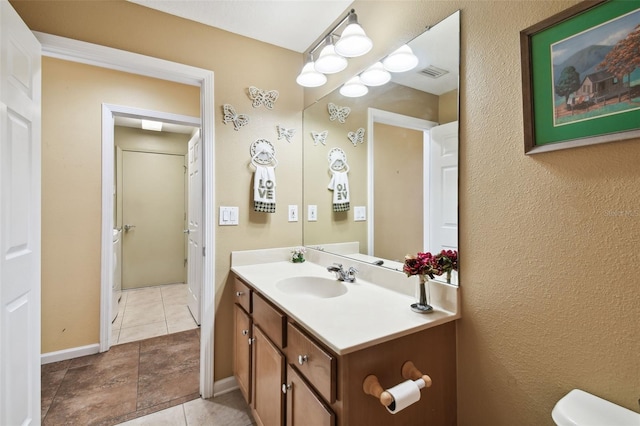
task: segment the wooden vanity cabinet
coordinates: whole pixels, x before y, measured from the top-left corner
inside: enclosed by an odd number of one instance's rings
[[[250,291],[251,312],[246,312],[237,304],[236,309],[251,314],[249,321],[253,321],[252,332],[251,357],[249,366],[250,376],[250,401],[254,418],[259,426],[341,426],[368,425],[403,426],[429,424],[448,426],[455,426],[457,422],[456,383],[456,323],[450,322],[403,336],[346,354],[338,356],[318,342],[310,332],[285,315],[256,291],[247,287]],[[367,374],[375,374],[385,389],[405,381],[401,374],[402,365],[409,360],[413,361],[417,368],[431,377],[434,385],[421,391],[421,401],[396,414],[389,414],[377,399],[363,392],[362,383]],[[246,330],[246,319],[240,312],[236,317],[236,331]],[[243,360],[247,354],[241,354],[242,349],[235,348]],[[241,377],[242,368],[235,370],[236,377]],[[241,285],[247,285],[236,279]]]
[[[234,304],[234,317],[235,321],[234,330],[234,374],[239,387],[247,403],[251,403],[252,392],[251,391],[251,355],[252,327],[252,321],[250,316],[238,304]]]

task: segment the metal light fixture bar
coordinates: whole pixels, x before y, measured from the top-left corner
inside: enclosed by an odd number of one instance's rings
[[[331,36],[331,37],[335,36],[335,31],[343,24],[348,20],[351,15],[355,13],[355,9],[351,9],[347,15],[337,24],[327,33],[323,36],[321,40],[314,46],[314,48],[309,51],[309,54],[313,54],[325,41],[327,37]]]

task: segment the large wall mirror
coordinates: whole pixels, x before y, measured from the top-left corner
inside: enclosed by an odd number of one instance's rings
[[[312,249],[318,249],[401,271],[405,255],[419,252],[458,248],[458,150],[460,10],[407,43],[420,61],[412,71],[392,74],[391,81],[382,86],[370,87],[366,95],[355,98],[345,97],[336,90],[304,110],[304,245]],[[349,208],[345,211],[335,206],[345,200],[338,191],[342,177],[334,176],[335,171],[347,173],[348,195]],[[451,283],[458,284],[457,273]]]

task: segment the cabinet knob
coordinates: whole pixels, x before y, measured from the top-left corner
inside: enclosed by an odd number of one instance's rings
[[[249,332],[249,330],[247,329],[243,330],[242,331],[242,335],[247,336]]]
[[[291,389],[291,384],[282,384],[282,385],[281,389],[283,394],[286,394],[289,389]]]
[[[237,291],[236,294],[237,297],[239,297],[243,295],[245,293],[241,291]]]
[[[249,338],[248,340],[248,344],[250,345],[254,344],[252,343],[255,342],[255,338]]]
[[[298,363],[301,365],[308,361],[308,355],[299,355],[298,358]]]

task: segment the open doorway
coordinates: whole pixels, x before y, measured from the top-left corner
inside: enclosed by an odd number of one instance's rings
[[[114,235],[111,345],[119,344],[197,328],[200,324],[199,307],[201,275],[193,272],[200,269],[198,251],[190,248],[201,245],[200,215],[195,210],[202,210],[202,175],[198,166],[200,129],[192,124],[200,120],[196,117],[174,117],[183,123],[156,121],[149,122],[150,117],[163,115],[159,112],[145,111],[143,116],[122,116],[114,113],[114,194],[113,231]]]

